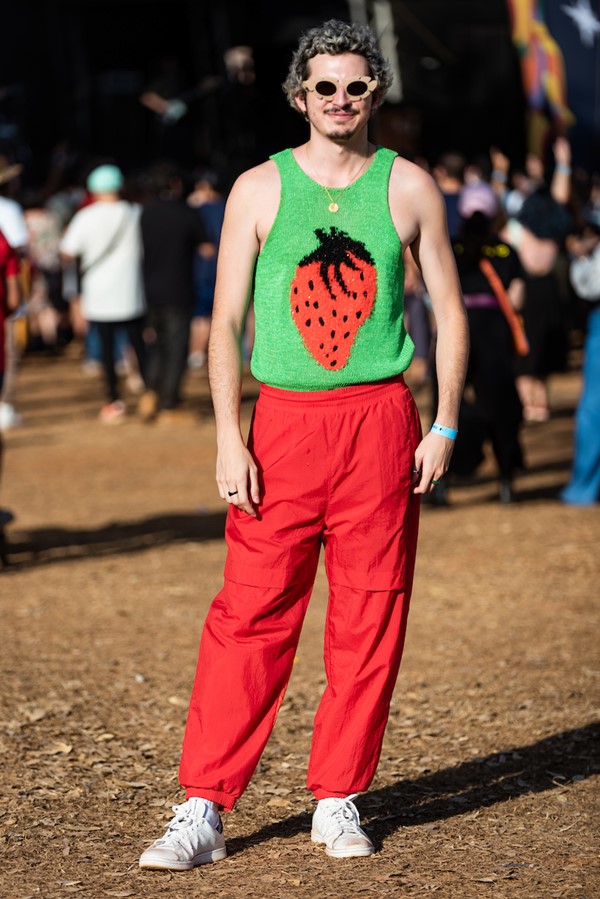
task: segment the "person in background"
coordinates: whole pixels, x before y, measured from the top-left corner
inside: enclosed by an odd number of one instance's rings
[[[515,354],[511,332],[493,286],[481,267],[482,260],[489,260],[515,308],[519,308],[523,301],[523,271],[516,252],[496,235],[494,228],[499,206],[495,193],[487,183],[481,182],[464,188],[459,197],[458,210],[463,220],[459,237],[453,245],[469,323],[470,349],[466,383],[472,387],[475,398],[473,407],[463,400],[459,422],[459,432],[450,470],[458,474],[470,474],[483,458],[481,447],[483,441],[490,440],[499,470],[499,498],[504,505],[513,501],[513,479],[516,472],[523,467],[523,456],[519,438],[522,411],[515,383]]]
[[[23,168],[20,163],[11,163],[6,156],[0,154],[0,229],[9,245],[17,254],[21,263],[21,297],[25,294],[28,269],[27,257],[28,231],[22,207],[14,197]],[[19,353],[26,343],[26,319],[23,314],[18,321],[12,318],[5,324],[2,351],[5,358],[4,385],[0,395],[0,432],[19,426],[23,420],[14,407],[14,396]]]
[[[442,193],[445,205],[448,231],[451,241],[457,237],[461,222],[458,210],[458,197],[464,185],[464,177],[466,161],[463,155],[457,152],[447,152],[442,155],[433,169],[432,173]]]
[[[503,240],[517,250],[525,275],[525,298],[523,308],[524,327],[530,346],[530,353],[517,361],[517,385],[526,422],[544,422],[551,416],[548,389],[548,376],[554,372],[563,371],[566,365],[568,345],[568,331],[564,306],[556,270],[557,259],[570,226],[570,218],[566,205],[570,197],[570,147],[567,139],[559,138],[554,143],[555,164],[550,186],[537,187],[524,201],[517,216],[509,219],[499,234]]]
[[[405,322],[408,333],[413,341],[415,348],[412,362],[407,371],[407,381],[413,390],[417,390],[426,383],[430,374],[430,367],[432,347],[432,331],[430,326],[428,309],[426,304],[427,292],[421,273],[409,249],[404,255],[405,280],[404,285],[404,296]]]
[[[19,257],[0,230],[0,394],[2,390],[5,370],[5,329],[7,317],[19,307],[21,295],[19,281]],[[10,510],[0,507],[0,565],[4,560],[4,554],[5,542],[4,529],[13,519],[13,515]],[[0,429],[0,480],[2,475],[3,450],[2,429]]]
[[[39,190],[30,190],[25,194],[23,204],[28,233],[27,253],[31,270],[31,289],[27,304],[27,312],[32,334],[38,335],[45,347],[57,350],[64,348],[71,338],[72,334],[69,318],[69,305],[63,296],[63,276],[60,253],[60,243],[63,231],[60,219],[56,212],[46,206]]]
[[[182,384],[187,365],[191,323],[194,306],[194,267],[197,254],[204,252],[214,255],[214,245],[209,242],[200,216],[186,204],[183,194],[183,182],[175,165],[166,162],[155,165],[149,175],[148,184],[152,198],[144,207],[141,218],[141,229],[144,253],[143,266],[144,282],[148,311],[148,324],[154,336],[148,350],[147,391],[140,400],[140,413],[147,422],[157,417],[162,424],[181,423],[189,419],[189,414],[180,408]]]
[[[560,494],[560,499],[567,504],[585,506],[597,503],[600,498],[600,188],[596,187],[599,202],[590,204],[584,211],[586,225],[582,234],[569,236],[567,248],[571,257],[570,274],[571,283],[577,295],[589,305],[584,350],[583,383],[576,418],[574,457],[570,481]]]
[[[191,333],[188,360],[188,366],[195,370],[203,367],[207,360],[208,344],[216,280],[217,256],[224,216],[225,202],[217,173],[205,168],[196,174],[194,188],[188,199],[188,204],[197,211],[203,223],[209,243],[203,245],[195,259],[194,268],[195,303],[191,327]]]
[[[146,309],[142,278],[142,247],[140,227],[140,207],[123,200],[120,194],[124,180],[121,172],[115,165],[105,164],[94,169],[87,178],[87,186],[94,199],[93,203],[78,211],[69,223],[61,242],[61,253],[66,265],[79,258],[81,275],[81,308],[84,319],[95,324],[100,338],[103,364],[106,382],[106,401],[100,411],[99,420],[107,425],[122,421],[126,413],[125,403],[120,399],[115,362],[115,332],[120,325],[124,327],[137,359],[140,375],[145,382],[145,348],[143,336]]]

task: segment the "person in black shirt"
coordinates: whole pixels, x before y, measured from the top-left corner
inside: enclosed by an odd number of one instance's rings
[[[474,393],[474,403],[462,402],[459,424],[459,433],[450,470],[457,474],[470,474],[484,458],[480,447],[486,439],[490,439],[500,474],[500,502],[507,504],[513,500],[513,479],[515,472],[523,467],[523,457],[519,437],[522,409],[515,383],[515,352],[510,328],[492,285],[480,267],[481,259],[488,259],[516,309],[521,305],[524,288],[524,273],[516,251],[495,234],[493,225],[498,209],[496,197],[489,184],[483,182],[463,188],[459,197],[458,210],[464,220],[459,235],[453,246],[469,322],[470,348],[467,381]]]
[[[145,420],[152,420],[160,412],[162,421],[167,422],[178,417],[177,408],[180,404],[182,379],[186,369],[190,332],[190,325],[194,307],[194,259],[208,241],[201,219],[184,201],[182,181],[176,169],[170,164],[164,163],[157,166],[150,172],[149,185],[153,198],[144,208],[141,218],[141,226],[144,254],[143,266],[144,284],[148,309],[148,323],[154,334],[154,342],[150,347],[147,375],[148,390],[140,402],[140,413]]]

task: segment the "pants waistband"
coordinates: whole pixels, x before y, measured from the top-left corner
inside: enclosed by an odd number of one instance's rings
[[[382,398],[389,394],[396,393],[399,389],[407,389],[403,375],[401,374],[390,379],[347,386],[324,391],[289,391],[262,384],[260,388],[260,403],[270,406],[290,407],[297,404],[302,406],[335,407],[346,404],[354,404],[362,398],[370,400]]]

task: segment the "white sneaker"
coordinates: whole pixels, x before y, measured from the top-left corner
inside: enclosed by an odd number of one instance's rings
[[[313,816],[311,838],[313,842],[325,844],[326,854],[334,858],[359,857],[372,855],[375,850],[372,842],[360,827],[360,819],[358,811],[352,801],[357,794],[353,794],[345,798],[328,798],[319,801]]]
[[[139,862],[140,868],[149,869],[189,870],[196,866],[224,859],[227,855],[220,817],[203,799],[194,797],[182,804],[173,806],[175,814],[162,838],[155,841],[141,856]]]
[[[23,421],[22,416],[16,412],[14,408],[10,403],[0,402],[0,431],[2,432],[22,426]]]

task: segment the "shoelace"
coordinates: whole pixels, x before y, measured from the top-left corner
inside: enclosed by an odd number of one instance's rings
[[[185,804],[171,806],[175,815],[168,825],[168,830],[179,830],[181,826],[192,822],[193,818]]]
[[[197,819],[190,811],[189,807],[185,804],[171,806],[174,813],[173,819],[169,823],[167,827],[167,833],[164,837],[168,839],[171,833],[176,833],[191,824],[195,823]],[[220,820],[215,828],[218,832],[222,832],[222,825]]]
[[[178,832],[184,828],[188,824],[192,822],[193,818],[184,804],[171,806],[175,814],[167,826],[167,830],[165,834],[161,839],[157,840],[157,844],[164,844],[173,838],[177,838]]]
[[[349,833],[358,834],[360,831],[360,821],[358,811],[348,797],[346,800],[340,800],[339,806],[328,816],[327,829],[329,831],[332,825],[336,825],[344,833]]]

